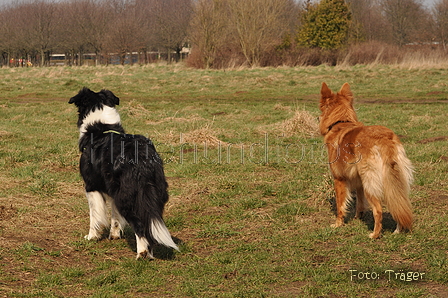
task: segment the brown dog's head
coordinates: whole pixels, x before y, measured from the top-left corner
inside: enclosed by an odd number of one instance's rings
[[[351,122],[355,123],[358,122],[357,117],[355,111],[353,107],[353,95],[351,91],[348,83],[343,84],[343,85],[338,93],[334,93],[325,83],[322,83],[320,104],[319,107],[322,113],[320,119],[320,131],[322,135],[327,134],[336,123],[345,122]]]

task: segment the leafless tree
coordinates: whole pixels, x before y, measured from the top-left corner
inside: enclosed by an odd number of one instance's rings
[[[9,66],[10,61],[14,57],[14,53],[18,48],[17,44],[16,31],[16,22],[17,18],[18,10],[14,8],[8,8],[0,12],[0,21],[1,19],[0,28],[0,48],[2,52],[3,59],[5,64]]]
[[[245,57],[247,62],[251,66],[255,66],[259,65],[264,51],[270,47],[280,43],[281,39],[290,27],[289,19],[288,17],[294,2],[287,0],[247,0],[243,1],[237,0],[229,0],[230,7],[232,16],[231,23],[235,26],[235,30],[241,50]]]
[[[389,33],[387,28],[388,24],[386,19],[382,15],[381,7],[378,5],[378,1],[366,0],[349,0],[348,3],[353,17],[353,21],[351,30],[351,39],[357,42],[361,41],[384,40],[391,39],[388,37]]]
[[[436,32],[438,40],[442,43],[444,49],[447,49],[446,48],[448,41],[448,0],[439,0],[439,1],[435,3],[433,11],[436,27]]]
[[[194,7],[194,12],[191,24],[190,36],[193,44],[193,51],[196,51],[201,59],[204,67],[207,68],[213,67],[219,51],[223,49],[225,45],[229,41],[227,37],[229,33],[229,11],[227,3],[227,0],[198,0]]]
[[[63,14],[64,26],[61,26],[61,34],[60,38],[63,42],[64,52],[70,52],[73,58],[77,53],[80,60],[86,51],[91,51],[95,54],[95,64],[99,63],[97,58],[104,48],[108,31],[112,20],[110,7],[107,6],[105,1],[95,0],[72,0],[69,2],[61,3],[61,13]]]
[[[19,33],[21,35],[21,39],[24,44],[31,49],[36,49],[40,55],[40,65],[42,66],[47,62],[50,49],[55,46],[57,42],[56,37],[56,31],[60,21],[57,17],[57,6],[54,2],[41,0],[33,0],[35,1],[25,4],[20,11],[19,18],[17,21]]]
[[[112,20],[109,22],[107,43],[107,47],[110,52],[117,52],[120,58],[120,63],[124,64],[127,53],[131,53],[136,50],[142,47],[140,38],[141,34],[140,32],[141,28],[139,25],[140,20],[139,18],[140,14],[137,13],[135,2],[124,0],[110,0],[108,3],[112,9]],[[130,63],[132,63],[131,59]]]
[[[175,60],[179,60],[181,51],[184,45],[187,41],[187,37],[188,29],[192,14],[193,5],[192,0],[147,0],[150,4],[151,10],[148,16],[150,19],[150,26],[149,30],[154,36],[153,41],[155,46],[165,49],[168,54],[168,61],[171,61],[171,53],[172,51],[176,52]]]
[[[401,46],[411,42],[421,41],[425,34],[419,34],[428,30],[428,13],[423,8],[420,2],[416,0],[381,0],[381,5],[387,19],[391,26],[391,31],[393,35],[393,42]]]

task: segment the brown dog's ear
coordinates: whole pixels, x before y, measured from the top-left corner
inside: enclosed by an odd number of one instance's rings
[[[347,98],[351,101],[353,100],[353,94],[350,89],[350,87],[348,83],[344,83],[339,92],[339,94]]]
[[[322,99],[325,98],[330,98],[333,94],[333,93],[329,88],[325,82],[323,82],[322,85],[321,91],[321,95]]]

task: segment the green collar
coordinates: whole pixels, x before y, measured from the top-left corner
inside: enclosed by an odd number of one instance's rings
[[[110,130],[102,132],[105,134],[108,133],[110,133],[121,134],[119,135],[123,134],[119,132],[114,130]]]

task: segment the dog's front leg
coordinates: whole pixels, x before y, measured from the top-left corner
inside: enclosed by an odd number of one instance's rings
[[[96,191],[92,191],[90,192],[86,192],[87,197],[90,211],[90,225],[89,234],[85,236],[85,239],[90,240],[97,240],[101,238],[101,233],[103,228],[108,225],[107,218],[107,206],[104,198],[100,192]]]
[[[346,181],[342,179],[335,179],[334,184],[335,186],[336,200],[337,216],[335,224],[330,225],[333,227],[339,227],[343,225],[346,212],[346,210],[347,188]]]

